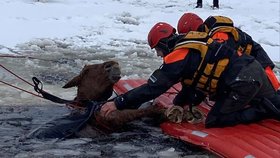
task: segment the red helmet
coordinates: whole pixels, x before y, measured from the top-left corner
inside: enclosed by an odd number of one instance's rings
[[[197,31],[198,27],[202,24],[203,24],[203,20],[197,15],[193,13],[186,13],[182,15],[178,22],[177,27],[178,33],[187,33],[191,31]]]
[[[174,28],[169,24],[162,22],[158,22],[160,23],[155,24],[150,31],[148,35],[148,42],[151,48],[154,48],[158,43],[161,39],[168,37],[176,32],[176,29]]]

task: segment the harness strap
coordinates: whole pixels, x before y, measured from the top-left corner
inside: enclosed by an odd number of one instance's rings
[[[199,66],[199,67],[196,73],[197,73],[193,79],[193,81],[191,87],[195,88],[197,85],[199,81],[199,80],[204,73],[204,69],[205,69],[209,60],[210,56],[211,55],[207,54],[206,55],[204,58],[204,60],[202,59],[203,60]]]
[[[77,133],[82,127],[86,125],[87,121],[92,117],[94,117],[94,113],[100,110],[100,109],[103,104],[99,102],[91,101],[87,103],[87,108],[85,114],[84,114],[80,116],[84,117],[77,121],[79,122],[78,123],[76,127],[75,125],[74,128],[72,128],[66,131],[66,133],[63,133],[64,135],[65,136],[60,139],[64,139],[72,136],[72,135]]]
[[[76,101],[70,100],[66,100],[53,95],[43,90],[43,85],[42,83],[38,78],[34,77],[32,78],[34,85],[34,90],[42,95],[43,97],[44,98],[53,102],[61,104],[67,104],[75,102]],[[40,89],[39,87],[40,84]]]
[[[34,85],[34,90],[42,95],[43,97],[44,98],[53,102],[61,104],[71,104],[75,103],[79,104],[79,102],[74,100],[68,100],[60,98],[49,93],[43,90],[43,85],[42,83],[38,78],[34,77],[32,78]],[[113,101],[116,98],[114,98],[104,101],[99,102],[101,106],[100,105],[100,107],[107,102]],[[40,88],[39,86],[40,84]]]
[[[206,88],[210,87],[209,88],[210,93],[212,89],[210,88],[212,87],[211,84],[213,79],[214,79],[218,80],[219,78],[214,76],[215,72],[215,71],[218,65],[218,62],[214,63],[214,65],[212,69],[213,70],[211,70],[209,75],[207,75],[208,79],[205,84],[204,89],[205,90],[209,90]]]

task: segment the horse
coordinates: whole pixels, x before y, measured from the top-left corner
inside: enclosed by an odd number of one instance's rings
[[[121,128],[125,124],[139,118],[149,116],[153,116],[164,113],[159,107],[152,105],[146,108],[136,109],[118,110],[114,111],[108,116],[101,115],[100,110],[102,103],[104,103],[112,96],[113,92],[113,88],[114,84],[120,80],[121,76],[121,71],[118,62],[114,61],[107,61],[100,64],[85,65],[80,74],[76,76],[62,87],[65,88],[77,87],[77,94],[74,100],[74,102],[70,104],[76,106],[83,108],[83,110],[73,110],[71,114],[51,121],[40,127],[32,132],[29,137],[41,138],[57,138],[80,137],[91,137],[91,138],[99,136],[101,134],[106,134],[111,133]]]

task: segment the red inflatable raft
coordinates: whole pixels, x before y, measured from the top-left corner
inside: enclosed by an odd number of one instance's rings
[[[214,128],[206,129],[202,123],[196,124],[192,124],[187,122],[176,124],[178,123],[165,122],[161,124],[161,128],[163,132],[173,137],[201,147],[208,150],[221,157],[238,158],[280,158],[280,121],[268,119],[263,121],[247,125],[238,125],[233,127],[219,128]],[[141,85],[147,81],[143,80],[120,80],[116,85],[114,89],[117,94],[121,94]],[[165,107],[168,107],[172,106],[172,101],[176,94],[166,93],[157,98],[158,104]],[[210,108],[209,104],[202,103],[198,108],[205,113],[206,116]],[[168,90],[168,92],[177,92],[178,89],[180,89],[180,85],[176,85],[176,86]]]

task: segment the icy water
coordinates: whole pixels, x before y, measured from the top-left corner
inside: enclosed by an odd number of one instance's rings
[[[209,152],[169,137],[163,134],[157,124],[155,124],[146,119],[134,121],[126,126],[122,130],[107,136],[103,136],[93,139],[85,138],[61,140],[38,140],[34,139],[24,140],[24,136],[47,121],[68,113],[68,109],[62,105],[56,104],[15,89],[0,83],[0,157],[105,157],[149,157],[153,158],[160,157],[214,157]],[[43,39],[19,45],[16,49],[10,50],[17,55],[24,56],[19,58],[5,57],[0,57],[0,63],[8,69],[23,78],[32,83],[31,77],[37,76],[44,84],[44,90],[65,99],[73,99],[75,95],[75,88],[65,90],[61,88],[66,82],[79,73],[85,64],[90,64],[99,63],[109,60],[116,60],[121,64],[123,78],[147,78],[153,71],[161,65],[161,59],[155,56],[145,42],[141,41],[113,41],[106,46],[106,50],[103,46],[89,46],[77,47],[73,43],[60,40]],[[22,88],[34,93],[33,87],[18,79],[3,69],[0,69],[0,80]]]
[[[149,157],[153,158],[162,157],[216,157],[206,151],[199,148],[172,138],[163,134],[158,126],[147,119],[139,120],[126,125],[123,130],[107,136],[104,136],[93,139],[86,138],[62,140],[37,140],[33,139],[27,140],[21,139],[27,134],[42,124],[52,119],[68,113],[68,109],[64,107],[12,88],[0,83],[0,157],[119,157]],[[147,78],[153,71],[161,65],[161,59],[155,56],[154,52],[150,50],[145,41],[124,41],[114,40],[105,46],[101,45],[89,46],[77,46],[72,42],[60,40],[41,39],[36,41],[31,42],[20,45],[15,49],[11,50],[16,55],[23,56],[19,58],[5,57],[0,57],[0,63],[8,69],[30,82],[33,76],[38,77],[44,84],[44,90],[65,99],[73,99],[75,95],[75,88],[65,90],[61,88],[66,82],[79,73],[84,65],[98,63],[109,60],[116,60],[121,64],[123,78]],[[13,76],[3,69],[0,69],[0,80],[22,88],[29,91],[34,92],[32,87]],[[280,64],[276,62],[277,66],[276,70],[279,77],[279,70]]]
[[[198,148],[171,138],[163,134],[159,128],[149,120],[139,120],[131,123],[124,127],[121,131],[105,136],[101,136],[95,139],[85,138],[81,138],[62,140],[53,139],[49,140],[35,140],[37,139],[23,140],[23,136],[27,134],[41,124],[57,116],[63,115],[67,113],[67,109],[56,105],[46,105],[44,106],[4,106],[0,107],[0,118],[1,122],[0,127],[0,149],[1,147],[0,157],[24,157],[28,158],[33,157],[118,157],[140,157],[144,158],[149,157],[153,158],[160,157],[184,157],[188,156],[193,157],[213,157],[212,155]]]

